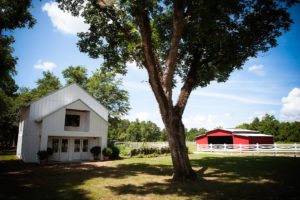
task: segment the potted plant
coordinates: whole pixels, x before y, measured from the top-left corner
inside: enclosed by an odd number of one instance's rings
[[[37,152],[37,155],[40,162],[40,164],[45,164],[48,158],[48,152],[45,150],[41,150]]]
[[[48,154],[47,160],[53,153],[53,149],[49,147],[47,149],[47,156]]]
[[[108,147],[107,147],[103,149],[102,153],[104,157],[104,160],[109,160],[109,156],[110,157],[112,153],[112,149]]]
[[[99,156],[101,151],[101,147],[99,146],[95,146],[91,148],[90,151],[93,155],[94,156],[94,160],[99,160]]]

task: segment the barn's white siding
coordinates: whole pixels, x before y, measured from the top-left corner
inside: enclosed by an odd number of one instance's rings
[[[85,137],[94,138],[98,138],[97,141],[102,141],[99,145],[103,148],[105,147],[107,142],[108,116],[108,111],[104,107],[85,91],[76,84],[72,84],[40,99],[30,104],[27,108],[22,111],[18,139],[17,155],[26,162],[37,162],[37,157],[36,153],[40,150],[45,150],[48,145],[48,138],[52,136],[71,137],[77,137],[81,138]],[[72,112],[81,111],[85,111],[80,115],[82,120],[81,124],[82,126],[77,129],[71,129],[65,126],[65,114],[68,109],[74,110]]]

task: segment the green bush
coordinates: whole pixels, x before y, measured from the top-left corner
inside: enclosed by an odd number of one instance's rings
[[[41,161],[46,160],[48,157],[48,152],[45,150],[41,150],[37,152],[38,159]]]
[[[120,151],[120,156],[130,156],[130,155],[132,148],[128,146],[124,145],[119,145],[118,147]]]
[[[108,147],[112,149],[112,154],[110,155],[110,159],[119,159],[119,157],[120,151],[118,147],[114,146],[112,146]]]
[[[99,146],[95,146],[91,148],[90,151],[94,156],[98,156],[101,152],[101,147]]]
[[[107,147],[103,149],[102,154],[105,156],[111,156],[111,155],[113,152],[111,148],[109,147]]]
[[[144,148],[132,149],[130,153],[131,158],[133,156],[142,155],[157,155],[157,156],[162,154],[166,154],[170,153],[170,148],[168,147],[157,148],[149,147],[150,148],[142,147]],[[142,156],[138,156],[140,157]],[[152,156],[154,157],[156,156]]]
[[[53,149],[49,147],[48,146],[47,151],[48,156],[51,156],[53,153]]]

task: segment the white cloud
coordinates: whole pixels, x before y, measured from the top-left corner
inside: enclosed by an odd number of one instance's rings
[[[221,93],[211,92],[195,92],[191,94],[193,95],[200,96],[214,97],[226,99],[238,101],[243,103],[254,104],[271,105],[281,105],[278,103],[273,101],[261,99],[245,97],[240,96],[236,95],[225,94]]]
[[[198,115],[192,115],[183,118],[183,122],[186,128],[190,129],[191,128],[205,128],[209,130],[217,127],[224,126],[224,124],[221,120],[220,122],[220,116],[218,115],[209,114],[207,115],[202,115],[196,114]]]
[[[62,32],[66,34],[76,34],[79,32],[84,32],[88,30],[89,26],[89,25],[84,23],[84,19],[81,17],[73,17],[71,13],[62,11],[58,6],[58,3],[54,2],[49,2],[51,3],[45,3],[43,7],[42,8],[43,11],[47,12],[47,13],[50,18],[53,25],[57,30]]]
[[[35,69],[41,69],[45,71],[50,70],[48,71],[52,71],[56,66],[56,64],[52,62],[45,61],[39,60],[34,66]]]
[[[300,88],[294,88],[294,89],[290,91],[287,97],[283,97],[282,100],[282,108],[280,112],[281,116],[282,119],[286,121],[300,121]]]
[[[253,73],[259,76],[263,76],[265,75],[264,66],[265,65],[254,65],[250,67],[249,66],[248,71]]]
[[[140,120],[141,121],[145,121],[149,120],[150,114],[147,112],[140,112],[135,114],[135,118]]]

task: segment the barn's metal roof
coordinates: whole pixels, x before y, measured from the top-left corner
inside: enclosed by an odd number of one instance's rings
[[[253,130],[243,129],[230,128],[226,128],[222,129],[224,128],[220,129],[221,130],[223,130],[237,134],[238,133],[249,133],[258,134],[261,132]]]
[[[234,133],[234,135],[242,136],[249,137],[274,137],[272,135],[262,134],[261,133],[255,134],[248,133],[240,134]]]

